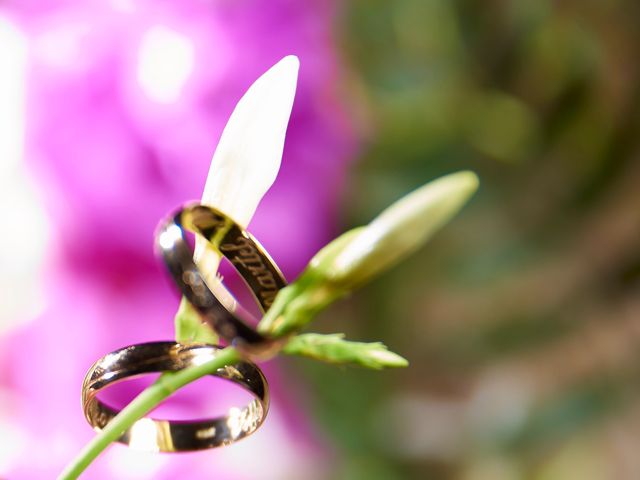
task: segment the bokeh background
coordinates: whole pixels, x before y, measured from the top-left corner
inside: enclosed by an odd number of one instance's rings
[[[78,377],[95,358],[125,343],[166,337],[171,326],[133,318],[171,315],[177,301],[152,260],[150,233],[158,217],[183,199],[198,197],[222,125],[242,91],[265,69],[288,52],[301,56],[300,87],[291,122],[282,175],[256,216],[254,228],[292,279],[314,251],[340,231],[365,222],[398,197],[440,174],[468,168],[479,173],[482,188],[467,208],[421,252],[319,318],[312,327],[323,332],[344,331],[352,340],[383,341],[412,362],[409,369],[373,372],[289,358],[272,367],[275,411],[263,432],[225,451],[163,462],[115,446],[88,478],[172,478],[174,465],[198,479],[213,465],[230,478],[450,479],[455,480],[595,480],[640,478],[640,299],[640,70],[640,5],[630,0],[586,1],[350,0],[343,2],[189,2],[154,4],[119,1],[100,7],[70,1],[36,8],[28,2],[0,2],[2,193],[2,329],[10,352],[29,341],[32,367],[16,369],[5,352],[1,369],[0,468],[25,479],[47,469],[23,465],[29,449],[54,472],[89,436],[77,405]],[[74,435],[38,457],[30,419],[46,416],[24,377],[54,372],[36,363],[73,342],[82,353],[66,357],[69,376],[62,375],[57,417],[45,425],[53,432],[62,421],[77,425]],[[304,248],[283,244],[282,231],[301,232]],[[139,231],[130,232],[126,211],[143,218]],[[139,74],[146,44],[152,67],[148,76]],[[167,71],[188,72],[166,87]],[[71,63],[55,63],[61,52],[71,52]],[[251,470],[242,455],[259,452]],[[272,448],[274,439],[292,454]]]

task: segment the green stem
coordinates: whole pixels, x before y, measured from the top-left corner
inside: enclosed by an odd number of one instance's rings
[[[151,386],[142,392],[115,417],[87,444],[79,454],[65,469],[58,478],[58,480],[70,480],[77,479],[84,471],[110,443],[117,440],[120,436],[138,420],[177,390],[185,385],[214,372],[219,368],[236,363],[240,360],[240,356],[234,348],[228,347],[219,352],[215,358],[205,363],[179,371],[164,374]]]

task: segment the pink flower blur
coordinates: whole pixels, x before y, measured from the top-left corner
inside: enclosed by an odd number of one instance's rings
[[[171,339],[178,298],[152,252],[153,232],[160,218],[185,201],[200,198],[212,155],[224,124],[240,96],[261,73],[288,53],[301,57],[300,78],[279,179],[260,207],[250,228],[292,279],[315,251],[333,236],[335,213],[347,161],[353,150],[352,136],[336,95],[338,65],[331,37],[332,8],[325,2],[268,1],[223,1],[141,2],[116,0],[109,2],[39,2],[10,2],[4,7],[28,35],[30,43],[26,158],[38,184],[54,230],[47,275],[48,307],[43,315],[3,340],[1,390],[8,392],[10,412],[4,412],[23,441],[1,476],[16,479],[53,478],[93,435],[79,408],[79,391],[85,371],[96,359],[114,349],[137,342]],[[271,364],[266,366],[273,393],[273,407],[265,427],[252,437],[229,448],[184,455],[143,454],[115,445],[91,467],[86,478],[217,478],[221,479],[280,478],[302,468],[316,468],[328,453],[295,400],[301,396]],[[222,396],[204,382],[175,399],[162,413],[187,416],[211,411],[211,404],[228,407],[231,391]],[[125,389],[112,397],[123,402],[132,395]]]

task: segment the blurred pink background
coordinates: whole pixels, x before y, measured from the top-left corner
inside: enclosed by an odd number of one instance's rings
[[[2,250],[13,267],[2,276],[12,293],[12,307],[3,317],[24,320],[3,336],[0,381],[0,475],[12,478],[53,478],[93,434],[79,409],[79,391],[85,371],[98,358],[116,348],[138,342],[172,339],[177,297],[152,253],[153,231],[160,218],[185,201],[199,198],[219,135],[236,102],[253,81],[286,54],[297,54],[301,61],[300,79],[279,179],[262,204],[250,228],[278,261],[289,278],[294,277],[314,252],[336,233],[335,212],[354,141],[336,89],[341,69],[331,34],[333,7],[326,2],[304,5],[291,1],[257,2],[73,2],[38,4],[5,2],[0,8],[0,34],[13,45],[2,50],[4,94],[12,100],[12,110],[4,113],[2,129],[12,129],[13,166],[7,185],[18,179],[26,186],[3,199],[8,214],[27,197],[31,210],[12,217],[13,242],[27,242],[32,248],[12,258],[13,243]],[[216,478],[284,478],[309,467],[319,471],[328,452],[296,405],[295,385],[284,383],[275,366],[268,365],[274,399],[268,421],[261,434],[232,447],[211,452],[168,456],[138,454],[116,445],[93,466],[86,478],[210,478],[213,470]],[[204,415],[215,407],[232,406],[217,389],[200,383],[163,409],[165,414]],[[12,286],[11,271],[22,271],[28,265],[31,273]],[[38,278],[42,278],[38,297],[33,297]],[[37,299],[39,313],[28,310]]]

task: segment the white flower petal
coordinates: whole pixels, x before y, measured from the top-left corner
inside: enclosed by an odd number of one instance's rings
[[[248,225],[261,199],[274,182],[280,167],[286,132],[291,112],[296,89],[299,61],[296,56],[287,56],[272,67],[257,80],[239,101],[222,134],[213,158],[201,202],[216,208],[227,214],[244,227]],[[215,278],[220,256],[202,240],[197,239],[195,258],[202,271],[206,272],[207,282],[214,292],[230,301],[229,295]]]
[[[249,89],[237,105],[224,130],[214,155],[203,195],[202,202],[220,209],[242,225],[247,226],[263,196],[273,183],[280,167],[287,127],[292,108],[296,87],[299,62],[296,56],[287,56],[262,75]]]

